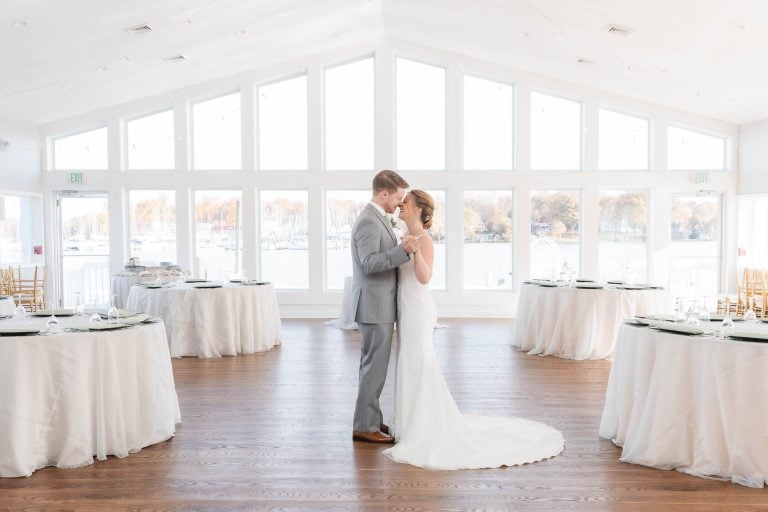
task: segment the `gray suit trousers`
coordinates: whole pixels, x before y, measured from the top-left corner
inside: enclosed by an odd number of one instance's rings
[[[376,324],[357,323],[361,336],[361,354],[359,380],[359,387],[354,417],[353,430],[363,432],[371,432],[378,431],[383,421],[383,415],[380,408],[379,399],[383,389],[390,357],[394,323]]]

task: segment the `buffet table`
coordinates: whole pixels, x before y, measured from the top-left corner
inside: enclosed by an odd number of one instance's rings
[[[754,325],[750,328],[765,335],[763,342],[726,340],[711,336],[691,336],[627,325],[620,328],[608,384],[599,435],[622,447],[620,460],[661,469],[674,469],[695,476],[720,478],[751,487],[763,487],[768,476],[768,394],[768,324]],[[737,324],[732,333],[745,328]],[[718,324],[714,323],[709,329],[719,329]]]
[[[197,288],[192,284],[170,284],[156,289],[138,285],[131,288],[126,309],[147,313],[164,319],[172,357],[192,356],[201,357],[211,357],[232,356],[268,350],[280,343],[281,322],[277,299],[273,284],[245,285],[227,283],[220,287],[212,288]],[[200,285],[211,286],[211,282]]]
[[[65,332],[49,335],[3,335],[0,339],[0,477],[28,476],[38,469],[51,465],[62,468],[85,466],[111,455],[122,457],[172,437],[180,420],[179,404],[175,388],[164,325],[157,323],[136,326],[114,331],[84,332]],[[6,332],[22,328],[45,329],[46,318],[32,317],[25,320],[8,319],[0,321],[0,331]],[[87,319],[59,318],[63,328],[78,321],[87,326]]]
[[[623,319],[645,314],[660,313],[666,310],[668,297],[665,291],[658,289],[582,288],[562,286],[541,286],[533,284],[524,284],[521,289],[516,316],[514,346],[533,355],[552,355],[573,360],[599,359],[611,356],[619,327]]]

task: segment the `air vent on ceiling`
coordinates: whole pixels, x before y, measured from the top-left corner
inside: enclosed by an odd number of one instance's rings
[[[135,26],[124,29],[130,35],[136,35],[148,33],[153,30],[151,26],[147,24],[140,24]]]
[[[633,32],[631,29],[614,24],[610,24],[604,29],[609,33],[622,36],[627,36]]]
[[[170,63],[179,63],[187,61],[187,57],[182,54],[178,54],[173,56],[167,57],[163,59],[163,62]]]
[[[576,57],[576,62],[580,64],[590,65],[597,64],[597,61],[582,57],[578,57],[577,59]]]

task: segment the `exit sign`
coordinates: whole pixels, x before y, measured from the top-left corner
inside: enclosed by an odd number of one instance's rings
[[[83,172],[70,172],[69,175],[69,183],[72,184],[81,184],[85,183],[85,173]]]
[[[693,183],[700,184],[707,184],[708,182],[708,173],[704,172],[696,172],[698,173],[693,173],[691,176],[691,180]]]

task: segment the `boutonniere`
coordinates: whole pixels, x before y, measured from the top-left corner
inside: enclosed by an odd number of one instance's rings
[[[397,219],[396,219],[392,216],[388,216],[390,224],[393,229],[398,229],[399,227],[399,223]]]

